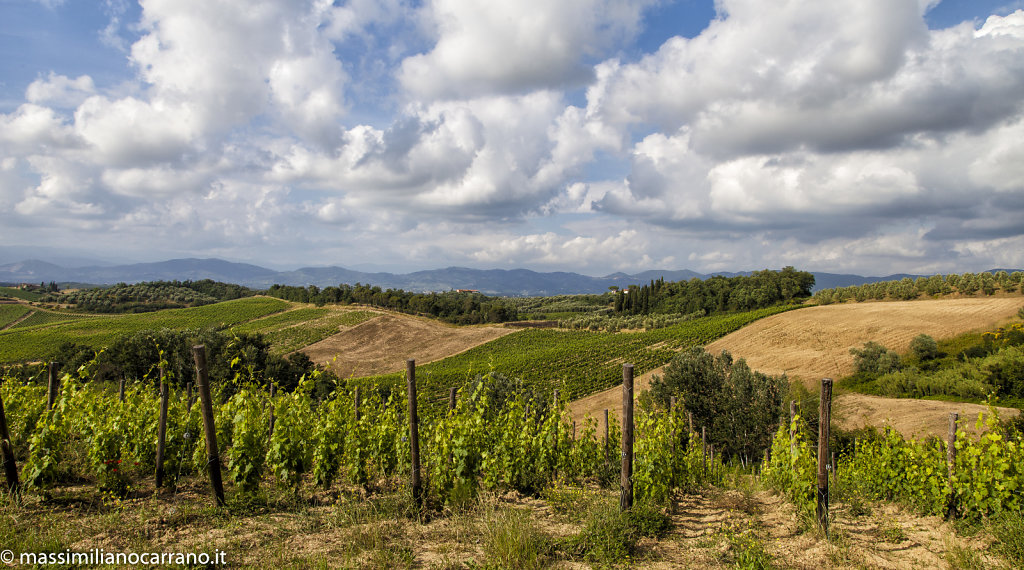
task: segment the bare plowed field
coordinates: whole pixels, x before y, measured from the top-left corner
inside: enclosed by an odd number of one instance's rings
[[[810,385],[825,377],[841,378],[853,372],[853,356],[848,351],[868,341],[876,341],[895,351],[907,351],[911,339],[922,333],[938,338],[946,338],[974,330],[994,328],[1013,317],[1024,304],[1024,296],[991,298],[927,300],[849,304],[814,307],[779,314],[755,322],[708,345],[707,350],[714,354],[727,349],[735,358],[744,357],[753,369],[772,374],[786,373],[791,379],[798,379]],[[850,393],[836,398],[837,420],[846,427],[891,425],[906,436],[926,434],[944,435],[950,412],[961,412],[962,426],[971,430],[981,406],[948,402],[880,398]],[[603,410],[608,409],[621,417],[621,386],[569,403],[570,414],[579,422],[588,414],[595,418],[603,418]],[[636,380],[636,392],[646,388],[654,374],[662,374],[662,369],[648,372]],[[1017,410],[1001,409],[1003,415],[1016,414]]]
[[[422,364],[448,357],[515,331],[511,328],[495,327],[457,327],[423,319],[401,315],[384,314],[302,349],[315,363],[327,365],[342,378],[382,374],[404,370],[406,360],[411,358]]]

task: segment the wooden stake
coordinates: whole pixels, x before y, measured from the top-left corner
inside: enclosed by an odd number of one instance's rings
[[[20,494],[20,485],[16,463],[12,445],[10,439],[2,398],[0,396],[0,453],[2,453],[3,466],[8,488],[12,495],[17,496]]]
[[[160,379],[160,402],[157,446],[156,455],[156,461],[155,486],[160,489],[163,485],[164,473],[164,460],[166,437],[167,415],[168,410],[169,390],[168,384],[165,380],[165,371],[162,365],[159,369]]]
[[[119,402],[124,404],[125,398],[125,386],[126,382],[124,377],[122,375],[119,379]]]
[[[423,508],[423,496],[420,469],[418,430],[417,401],[415,377],[415,359],[407,359],[407,380],[409,415],[410,450],[411,456],[411,486],[414,500],[418,508]]]
[[[829,465],[829,441],[831,402],[832,385],[833,381],[829,378],[822,378],[819,412],[818,472],[817,477],[817,495],[816,512],[818,523],[827,538],[828,534],[829,479],[828,475]]]
[[[948,480],[950,491],[946,512],[946,518],[952,519],[956,513],[956,496],[954,484],[955,475],[956,455],[957,426],[959,414],[955,412],[949,414],[949,424],[947,450]]]
[[[57,375],[59,364],[55,362],[51,362],[48,366],[48,387],[47,410],[51,410],[55,404],[59,388],[60,381]]]
[[[451,387],[449,390],[449,410],[453,410],[456,408],[457,400],[457,388]]]
[[[353,408],[354,418],[358,421],[360,417],[360,413],[361,397],[360,388],[356,387],[354,390],[353,401]]]
[[[199,394],[202,411],[208,462],[207,467],[208,473],[218,506],[226,505],[224,494],[214,418],[212,400],[210,393],[205,345],[197,345],[193,347],[193,352],[196,370],[196,387]]]
[[[620,511],[625,511],[631,509],[633,502],[633,484],[632,480],[633,454],[633,402],[633,384],[634,366],[630,364],[623,364],[623,390],[622,447]]]

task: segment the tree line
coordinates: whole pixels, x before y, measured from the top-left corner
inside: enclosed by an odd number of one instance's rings
[[[353,286],[345,284],[320,288],[314,285],[300,287],[274,284],[267,291],[267,295],[290,301],[321,305],[329,303],[338,304],[363,304],[413,314],[428,316],[456,324],[498,323],[519,320],[518,312],[513,304],[500,299],[473,292],[416,293],[399,289],[384,290],[380,287],[357,283]]]
[[[156,281],[131,284],[121,283],[108,287],[98,287],[74,291],[52,291],[40,297],[40,302],[74,305],[77,310],[98,313],[127,313],[150,312],[166,309],[200,306],[255,295],[257,292],[244,286],[205,279],[197,281]]]
[[[980,292],[985,295],[993,295],[998,291],[1012,293],[1020,291],[1024,273],[1017,271],[1010,273],[1004,270],[989,272],[923,276],[913,279],[906,277],[899,280],[894,280],[820,290],[814,294],[814,300],[820,304],[842,303],[852,300],[859,302],[871,300],[912,300],[921,297],[939,297],[956,293],[968,296],[974,296]]]
[[[687,281],[667,282],[660,278],[640,287],[632,286],[615,292],[614,313],[633,315],[664,314],[689,314],[703,311],[707,314],[729,311],[744,311],[767,307],[810,296],[815,280],[814,275],[788,266],[779,271],[763,270],[747,276],[724,277],[716,276],[703,280],[696,278]]]

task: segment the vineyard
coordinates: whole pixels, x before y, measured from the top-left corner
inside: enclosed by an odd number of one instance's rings
[[[338,332],[339,327],[352,326],[373,317],[375,313],[364,311],[341,311],[318,308],[294,308],[292,303],[270,298],[252,297],[191,308],[166,310],[150,313],[115,315],[91,315],[35,309],[31,315],[10,328],[0,330],[0,363],[50,358],[62,343],[69,342],[99,348],[108,345],[116,338],[143,330],[176,329],[225,329],[240,332],[265,334],[277,354],[285,354],[311,344]],[[0,305],[0,329],[31,311],[24,305]]]
[[[43,376],[29,383],[4,381],[0,393],[23,490],[3,516],[11,530],[0,532],[0,541],[20,552],[58,551],[95,545],[87,530],[75,529],[68,538],[26,528],[25,522],[52,510],[75,518],[76,504],[109,520],[151,516],[185,525],[231,526],[288,512],[311,518],[305,533],[346,535],[353,542],[317,564],[372,567],[417,565],[418,549],[387,544],[416,528],[463,527],[483,548],[462,545],[449,553],[445,566],[458,568],[473,558],[495,567],[535,567],[573,562],[604,566],[645,559],[654,562],[688,539],[687,513],[729,504],[716,521],[704,519],[683,560],[702,566],[767,567],[785,563],[762,538],[768,531],[751,523],[773,499],[750,486],[770,486],[788,497],[795,520],[813,520],[815,458],[812,433],[799,415],[778,430],[767,463],[758,466],[723,457],[701,443],[700,426],[689,427],[683,407],[638,409],[632,425],[632,508],[620,514],[611,499],[619,493],[620,453],[627,431],[613,416],[575,426],[558,398],[530,399],[492,374],[453,395],[445,412],[419,420],[415,459],[410,453],[410,406],[405,392],[389,386],[340,386],[323,402],[311,398],[312,375],[292,393],[272,395],[239,373],[233,395],[225,398],[215,386],[210,405],[216,453],[203,440],[203,405],[192,401],[190,379],[166,377],[166,427],[159,429],[160,392],[139,384],[118,395],[91,381],[93,371],[88,366],[60,377],[50,405]],[[990,415],[988,429],[978,441],[959,431],[952,478],[948,474],[943,441],[908,441],[893,432],[866,433],[849,448],[838,446],[831,476],[833,516],[829,561],[853,556],[842,531],[891,500],[923,514],[945,514],[951,504],[959,521],[1008,520],[995,528],[997,553],[1019,561],[1020,537],[998,535],[1020,522],[1024,451],[1020,434],[1005,435]],[[134,539],[100,543],[107,549],[179,544],[184,537],[148,531]],[[207,550],[233,545],[230,554],[257,564],[275,563],[246,556],[244,544],[218,533],[191,547]],[[572,530],[546,531],[531,519],[529,505],[538,499]],[[223,508],[202,481],[211,466],[223,467],[227,483]],[[964,546],[949,545],[947,556],[982,563],[999,559]],[[879,531],[897,544],[907,538],[897,522],[879,523]],[[270,551],[280,563],[295,563],[294,553]],[[148,505],[150,514],[134,515],[133,504]],[[799,523],[814,541],[814,523]],[[509,540],[528,549],[509,548]]]
[[[459,354],[424,366],[421,387],[425,404],[429,410],[444,402],[450,388],[464,386],[478,375],[493,372],[521,380],[524,387],[546,394],[558,389],[566,400],[573,400],[615,385],[621,381],[621,365],[632,362],[639,373],[664,365],[682,348],[701,346],[756,320],[795,308],[790,305],[731,314],[724,314],[689,320],[667,327],[649,331],[620,333],[531,329],[507,335]],[[371,384],[401,385],[400,373],[354,380]]]
[[[300,308],[254,320],[231,328],[232,332],[247,333],[260,333],[271,345],[273,354],[286,354],[316,343],[336,333],[343,327],[353,327],[380,314],[375,312],[358,310],[345,310],[341,311],[323,308]]]
[[[272,391],[252,367],[217,362],[230,375],[213,384],[208,414],[187,368],[163,366],[162,391],[155,386],[156,367],[121,393],[99,374],[99,358],[55,375],[50,393],[45,365],[35,377],[4,378],[0,391],[13,456],[20,492],[4,492],[0,542],[20,553],[94,549],[227,549],[233,564],[368,567],[705,567],[900,567],[914,562],[958,568],[1013,567],[1024,561],[1022,505],[1024,446],[1020,434],[989,415],[978,436],[960,429],[952,446],[940,439],[908,440],[893,431],[862,430],[831,439],[829,535],[815,524],[817,430],[798,416],[778,430],[764,461],[747,453],[730,457],[714,447],[716,422],[695,426],[684,405],[663,407],[643,398],[631,422],[614,413],[573,422],[565,402],[620,382],[627,361],[640,373],[668,363],[680,349],[704,345],[755,320],[793,308],[778,307],[741,313],[712,315],[640,332],[522,330],[415,369],[418,404],[411,407],[406,374],[340,379],[314,370],[293,389]],[[121,331],[158,321],[265,335],[278,355],[380,315],[374,311],[302,306],[275,299],[251,298],[188,309],[16,327],[2,333],[69,331],[98,343],[114,322]],[[630,509],[621,510],[623,457],[631,458]],[[1,315],[12,323],[29,313],[15,309]],[[282,541],[280,546],[266,546],[269,536]]]
[[[30,308],[24,305],[18,304],[0,304],[0,330],[8,328],[26,315],[31,312]]]

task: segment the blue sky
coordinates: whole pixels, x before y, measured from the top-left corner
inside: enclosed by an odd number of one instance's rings
[[[868,273],[970,271],[1024,264],[1024,1],[815,0],[607,0],[525,0],[507,5],[460,0],[247,1],[0,1],[0,245],[45,247],[111,259],[140,261],[213,256],[282,268],[328,264],[402,271],[451,265],[576,271],[593,274],[651,269],[744,270],[793,265],[808,270]]]

